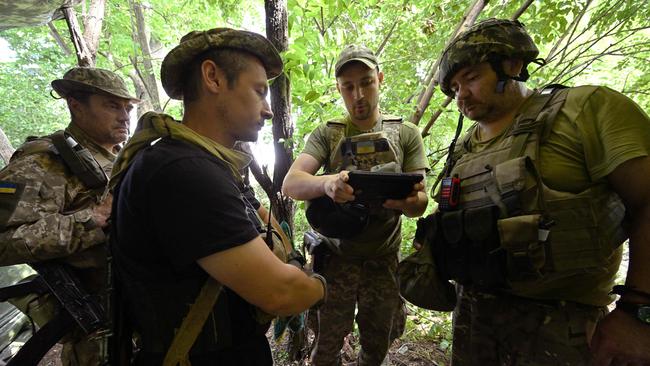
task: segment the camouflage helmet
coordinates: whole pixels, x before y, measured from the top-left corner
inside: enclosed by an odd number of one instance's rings
[[[252,54],[259,58],[265,68],[268,80],[274,78],[281,74],[283,67],[283,62],[278,52],[268,39],[258,33],[228,28],[215,28],[204,31],[192,31],[181,38],[180,43],[165,56],[161,66],[161,79],[162,85],[168,95],[174,99],[183,99],[183,82],[187,75],[187,66],[193,59],[209,49],[228,48],[241,50]]]
[[[51,86],[57,94],[63,98],[67,97],[69,93],[76,91],[89,92],[89,93],[111,95],[121,98],[128,99],[133,103],[138,103],[141,101],[130,94],[123,79],[117,74],[111,71],[99,68],[81,67],[76,67],[67,71],[61,79],[56,79],[51,82]]]
[[[474,25],[454,38],[444,51],[439,65],[438,80],[441,90],[449,96],[453,96],[449,83],[454,74],[464,67],[473,65],[492,60],[496,57],[505,58],[518,58],[524,60],[524,70],[526,65],[537,58],[539,51],[522,23],[516,20],[498,19],[491,18],[480,22]]]
[[[353,237],[365,229],[369,221],[369,209],[364,205],[352,202],[340,204],[336,203],[328,196],[323,196],[307,202],[307,208],[305,214],[308,222],[313,229],[326,237],[342,239]]]

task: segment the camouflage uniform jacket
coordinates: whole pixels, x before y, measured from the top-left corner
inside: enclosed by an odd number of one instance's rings
[[[4,229],[0,233],[0,266],[35,262],[59,258],[77,268],[89,268],[104,267],[105,261],[104,244],[106,237],[102,229],[95,224],[92,218],[92,208],[106,196],[106,189],[89,190],[83,184],[65,165],[62,159],[52,149],[51,141],[46,137],[27,142],[17,149],[10,162],[0,173],[0,181],[24,184],[24,189],[15,209],[4,223]],[[88,149],[105,172],[109,174],[116,156],[92,141],[79,127],[71,123],[66,130],[79,144]]]

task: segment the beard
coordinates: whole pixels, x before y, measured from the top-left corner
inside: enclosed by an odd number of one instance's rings
[[[373,109],[369,103],[365,101],[364,102],[356,104],[352,107],[352,114],[351,112],[352,117],[356,120],[365,120],[367,119],[371,116]]]

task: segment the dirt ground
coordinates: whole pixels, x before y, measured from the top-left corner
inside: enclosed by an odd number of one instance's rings
[[[436,344],[431,341],[407,341],[397,340],[393,344],[389,351],[389,360],[387,365],[400,366],[444,366],[449,364],[447,357],[443,351],[439,350]],[[278,343],[270,341],[273,350],[274,362],[275,366],[306,366],[311,364],[307,359],[301,362],[292,362],[287,360],[287,338]],[[358,343],[354,336],[350,335],[346,339],[343,350],[343,366],[350,366],[355,365],[355,359],[358,348]],[[51,350],[39,364],[39,366],[62,366],[59,357],[61,349],[61,345],[57,345]]]
[[[435,342],[427,340],[419,340],[415,341],[405,340],[396,340],[389,350],[389,354],[388,361],[383,365],[404,366],[445,366],[450,364],[447,356],[444,351],[440,350]],[[307,359],[308,350],[305,350],[303,359],[300,361],[293,361],[288,360],[288,337],[284,337],[278,343],[270,339],[274,360],[274,365],[279,366],[308,366],[312,364]],[[343,366],[351,366],[356,365],[356,356],[359,348],[357,336],[351,334],[346,337],[342,351]],[[309,335],[310,341],[313,341],[313,335]]]
[[[440,350],[435,342],[431,341],[418,341],[396,340],[393,344],[389,351],[389,357],[388,362],[384,365],[403,366],[444,366],[449,365],[449,360],[444,351]],[[272,348],[275,366],[307,366],[311,365],[306,356],[300,362],[288,360],[288,345],[289,337],[284,337],[278,342],[273,341],[269,332],[269,340]],[[343,366],[352,366],[356,364],[355,360],[358,349],[358,341],[355,336],[351,334],[346,339],[342,350]],[[60,358],[61,346],[57,345],[51,349],[38,366],[61,366]],[[310,341],[313,341],[313,335],[309,335]]]

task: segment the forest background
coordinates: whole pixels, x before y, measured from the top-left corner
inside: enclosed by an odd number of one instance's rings
[[[279,30],[287,37],[280,46],[285,64],[285,75],[271,97],[275,108],[279,99],[285,99],[281,112],[265,127],[258,143],[253,146],[258,162],[267,166],[274,183],[264,182],[258,192],[268,206],[267,191],[273,197],[290,162],[302,149],[309,133],[319,124],[346,113],[335,87],[333,66],[340,51],[347,43],[364,44],[378,53],[385,78],[381,94],[381,109],[417,124],[422,131],[431,168],[428,181],[430,186],[442,166],[448,145],[454,134],[458,113],[454,103],[437,89],[434,76],[440,54],[453,34],[464,26],[489,17],[516,18],[525,24],[547,62],[544,66],[531,65],[529,87],[539,87],[553,82],[569,86],[589,84],[604,85],[622,92],[635,101],[646,111],[650,111],[650,2],[626,0],[529,1],[437,0],[244,0],[197,0],[175,1],[153,0],[83,0],[74,2],[74,8],[82,28],[87,27],[98,4],[104,7],[100,25],[95,65],[119,72],[144,102],[133,113],[133,126],[139,115],[149,110],[163,111],[179,119],[182,114],[182,104],[166,97],[159,81],[160,62],[186,32],[224,26],[245,29],[271,35]],[[38,26],[0,29],[0,145],[17,147],[27,136],[47,134],[68,124],[69,116],[65,103],[50,97],[50,82],[78,63],[65,20]],[[450,346],[449,315],[411,308],[405,339],[432,341],[443,354]],[[303,205],[275,198],[274,202],[287,206],[286,219],[293,229],[296,247],[300,247],[302,232],[307,229]],[[406,219],[403,224],[403,254],[409,253],[416,220]],[[436,208],[432,201],[427,211]]]

